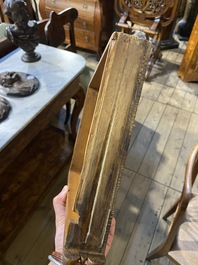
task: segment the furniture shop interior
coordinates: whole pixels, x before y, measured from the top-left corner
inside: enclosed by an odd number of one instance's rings
[[[48,256],[54,249],[54,242],[56,229],[53,199],[68,182],[68,173],[75,171],[83,151],[89,158],[101,148],[94,143],[101,137],[97,131],[101,127],[97,122],[101,113],[108,116],[100,119],[114,125],[116,116],[112,115],[112,121],[108,118],[110,106],[113,105],[113,93],[102,94],[102,89],[115,80],[115,90],[117,83],[128,85],[126,77],[129,72],[137,79],[132,86],[134,92],[142,79],[142,85],[136,112],[133,108],[134,125],[124,154],[119,155],[125,157],[115,201],[113,215],[116,221],[116,227],[112,245],[106,257],[105,265],[148,265],[197,264],[198,234],[197,202],[198,184],[196,177],[198,171],[198,1],[183,0],[167,1],[83,0],[64,1],[60,0],[0,0],[0,198],[0,265],[41,265],[49,264]],[[115,38],[116,32],[134,36],[134,43],[149,42],[150,52],[148,60],[143,63],[136,61],[142,50],[128,55],[124,45],[117,48]],[[84,144],[86,137],[89,144],[92,138],[86,136],[86,128],[95,105],[102,112],[93,114],[92,131],[96,136],[89,156]],[[119,94],[115,111],[118,117],[126,117],[122,112],[129,99],[125,93]],[[12,8],[16,2],[25,6],[28,15],[24,17],[24,12],[15,14],[17,7]],[[105,168],[105,159],[109,161],[115,156],[113,147],[102,163]],[[133,74],[140,64],[141,75]],[[103,145],[109,148],[113,136]],[[91,165],[92,161],[83,161],[85,167]],[[113,65],[108,58],[113,58],[112,62],[121,62]],[[126,65],[127,71],[123,71],[122,65]],[[98,96],[90,100],[96,91]],[[119,101],[119,97],[126,97],[123,101]],[[101,68],[108,70],[101,74]],[[125,125],[131,123],[130,117]],[[103,213],[97,217],[102,219]],[[121,121],[117,120],[118,128]]]

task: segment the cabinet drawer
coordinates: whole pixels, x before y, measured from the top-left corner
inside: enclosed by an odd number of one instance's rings
[[[93,19],[89,19],[89,17],[83,18],[82,16],[78,15],[78,17],[74,23],[75,27],[76,28],[84,30],[93,31],[94,31],[94,25],[95,27],[94,21]],[[47,7],[46,10],[47,17],[49,17],[49,13],[51,12],[51,9]],[[60,10],[56,10],[56,8],[54,8],[54,10],[56,13],[60,12]]]
[[[75,36],[76,46],[79,47],[87,49],[90,49],[94,51],[98,51],[98,47],[96,41],[96,37],[95,33],[87,31],[83,31],[81,30],[75,29]],[[66,43],[68,43],[69,34],[68,29],[69,28],[65,27],[66,35]]]
[[[94,31],[95,12],[96,8],[96,4],[95,2],[83,1],[84,2],[78,1],[72,2],[72,0],[71,1],[65,0],[67,1],[62,2],[59,0],[46,0],[45,2],[46,4],[44,12],[41,9],[41,14],[42,18],[48,18],[50,13],[52,10],[58,13],[59,12],[64,9],[68,7],[73,7],[77,9],[78,11],[78,17],[76,21],[75,22],[75,28],[78,28],[83,30]]]
[[[63,0],[65,1],[57,0],[45,0],[44,2],[45,6],[45,10],[43,13],[43,8],[41,8],[41,15],[43,18],[47,18],[49,15],[50,11],[54,10],[55,12],[59,12],[65,9],[65,8],[72,7],[77,9],[79,18],[80,18],[87,21],[94,21],[95,11],[96,6],[96,2],[92,1],[85,1]]]
[[[76,28],[89,31],[94,31],[94,20],[90,20],[86,18],[84,18],[78,17],[76,21],[75,22],[75,28]]]
[[[92,1],[83,1],[77,0],[79,1],[73,0],[66,0],[65,2],[67,5],[67,7],[73,7],[77,9],[80,17],[84,19],[91,20],[93,21],[94,20],[95,14],[96,2]]]
[[[74,26],[76,42],[77,47],[89,49],[95,51],[99,51],[101,44],[101,35],[103,35],[102,30],[104,26],[105,20],[103,21],[102,1],[96,0],[40,0],[39,3],[40,14],[43,19],[48,19],[49,15],[52,10],[57,13],[69,7],[77,8],[78,13],[78,17],[75,22]]]

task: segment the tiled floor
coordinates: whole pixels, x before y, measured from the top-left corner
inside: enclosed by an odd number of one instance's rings
[[[192,148],[198,141],[198,83],[183,83],[177,75],[177,71],[185,51],[186,43],[181,43],[178,49],[164,51],[162,60],[156,64],[148,81],[144,83],[142,94],[136,117],[135,126],[132,135],[124,172],[117,200],[115,215],[117,224],[113,245],[107,259],[107,265],[136,265],[149,264],[145,259],[148,252],[162,241],[166,233],[169,223],[162,220],[161,217],[181,192],[186,162]],[[0,261],[1,265],[40,265],[47,264],[47,255],[53,248],[54,224],[54,217],[51,202],[53,197],[65,183],[68,168],[67,164],[65,170],[59,177],[56,184],[51,190],[9,248],[4,259]],[[94,55],[83,53],[87,60],[87,68],[82,77],[85,89],[97,63]],[[165,257],[156,261],[152,261],[152,264],[165,265],[170,263]]]

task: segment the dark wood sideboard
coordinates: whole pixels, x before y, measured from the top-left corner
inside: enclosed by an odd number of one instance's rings
[[[113,10],[113,1],[86,0],[80,1],[82,0],[40,0],[39,4],[39,8],[40,12],[42,18],[48,18],[50,11],[54,10],[55,12],[59,12],[68,7],[75,7],[78,11],[78,17],[75,23],[75,36],[77,48],[78,47],[98,52],[99,54],[103,48],[106,44],[112,32]],[[69,36],[67,27],[65,25],[66,37],[66,43],[68,40]]]

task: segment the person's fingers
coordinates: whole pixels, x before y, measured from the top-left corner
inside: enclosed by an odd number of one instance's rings
[[[53,202],[54,210],[56,211],[57,206],[60,206],[61,205],[65,207],[66,198],[68,190],[68,186],[64,186],[61,192],[55,197],[54,196]]]
[[[53,200],[53,204],[55,213],[56,221],[56,228],[55,245],[55,249],[61,253],[62,253],[63,239],[64,232],[65,214],[65,207],[67,194],[68,190],[68,186],[64,186],[62,190]],[[109,233],[105,251],[105,257],[109,251],[111,247],[114,236],[116,223],[115,218],[112,218],[112,220]]]
[[[61,192],[55,197],[54,197],[53,201],[53,205],[55,213],[56,218],[56,222],[60,222],[58,221],[63,218],[64,215],[65,217],[65,207],[67,194],[68,190],[68,186],[64,186]]]
[[[114,217],[113,216],[110,228],[110,230],[107,241],[105,252],[105,256],[107,255],[111,247],[113,240],[115,231],[116,221]]]
[[[63,245],[64,229],[66,215],[65,210],[66,199],[67,195],[68,187],[66,186],[64,186],[61,192],[53,199],[53,203],[55,214],[56,229],[55,240],[55,250],[58,252],[62,253],[63,249]]]
[[[113,216],[110,228],[110,234],[108,235],[113,236],[114,236],[116,224],[116,221],[114,217]]]

